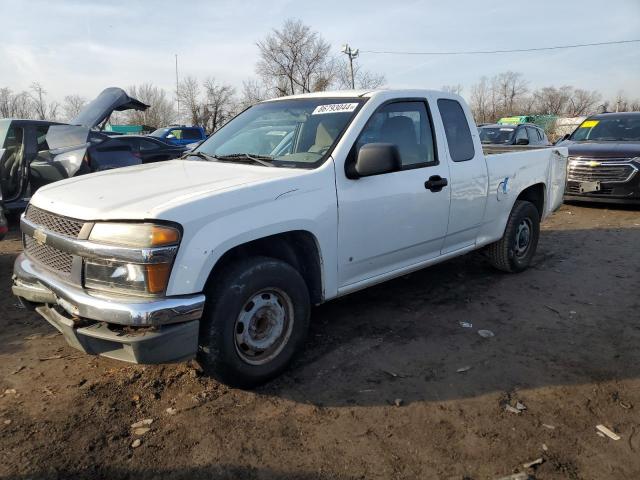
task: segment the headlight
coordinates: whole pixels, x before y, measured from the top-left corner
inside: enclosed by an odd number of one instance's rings
[[[147,248],[152,247],[175,245],[180,241],[180,232],[176,228],[168,226],[150,224],[122,223],[98,223],[93,226],[88,240],[122,246]]]
[[[91,289],[137,295],[156,295],[164,293],[167,287],[171,271],[174,251],[169,253],[160,263],[143,263],[129,263],[121,261],[111,260],[85,259],[84,264],[84,286]],[[180,230],[171,226],[142,223],[96,223],[93,227],[89,236],[89,240],[98,244],[112,245],[129,249],[147,249],[154,250],[177,245],[180,241]]]
[[[111,291],[130,294],[162,294],[165,290],[170,276],[171,264],[167,263],[149,264],[136,264],[105,261],[85,260],[85,287],[94,289]]]

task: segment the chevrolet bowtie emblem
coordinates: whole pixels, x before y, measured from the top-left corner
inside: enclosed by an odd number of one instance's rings
[[[590,167],[596,167],[600,165],[600,162],[594,161],[590,161],[589,164]]]
[[[33,237],[36,242],[40,245],[44,245],[45,244],[47,239],[47,235],[41,230],[36,229],[33,234]]]

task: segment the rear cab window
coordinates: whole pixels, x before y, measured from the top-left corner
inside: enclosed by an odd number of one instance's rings
[[[452,161],[458,162],[471,160],[475,155],[475,150],[468,121],[462,107],[458,101],[451,99],[438,99],[437,103],[442,120],[449,150]]]

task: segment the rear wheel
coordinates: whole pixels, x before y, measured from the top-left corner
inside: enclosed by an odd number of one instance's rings
[[[529,266],[537,248],[540,230],[540,216],[538,210],[530,201],[517,200],[511,212],[502,239],[488,246],[487,251],[488,258],[494,267],[507,272],[521,272]]]
[[[252,387],[268,381],[283,371],[304,342],[309,325],[310,301],[306,284],[298,271],[283,261],[266,257],[253,257],[236,262],[220,274],[207,294],[207,301],[200,338],[200,358],[206,370],[230,384],[242,387]]]

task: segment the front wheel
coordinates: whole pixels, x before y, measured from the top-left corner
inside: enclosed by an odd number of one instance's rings
[[[304,342],[309,325],[310,301],[307,286],[298,271],[285,262],[267,257],[255,257],[238,261],[221,273],[207,293],[207,305],[202,320],[203,324],[200,337],[200,357],[206,370],[230,384],[242,387],[254,387],[271,379],[283,371]]]
[[[540,231],[540,216],[538,210],[530,201],[517,200],[511,212],[502,239],[488,246],[487,251],[488,258],[494,267],[505,272],[520,272],[529,267],[537,247]]]

